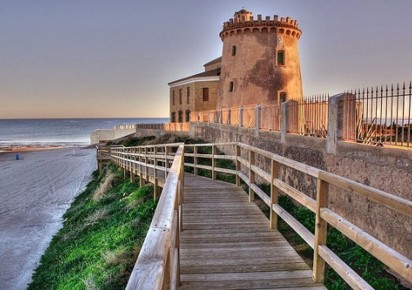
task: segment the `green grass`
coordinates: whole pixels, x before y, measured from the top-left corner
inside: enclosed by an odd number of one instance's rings
[[[143,187],[139,188],[137,184],[133,184],[123,178],[123,172],[118,171],[114,166],[109,166],[100,177],[97,171],[93,173],[93,178],[83,193],[78,196],[64,216],[64,226],[53,239],[41,260],[40,265],[36,270],[29,288],[30,289],[124,289],[144,240],[154,212],[156,204],[152,195],[152,187]],[[111,188],[98,200],[93,199],[93,194],[103,180],[105,173],[110,170],[114,173],[114,177]]]

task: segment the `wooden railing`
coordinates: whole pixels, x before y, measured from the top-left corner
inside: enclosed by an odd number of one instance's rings
[[[242,143],[233,143],[180,145],[173,162],[174,179],[167,178],[151,228],[145,242],[144,250],[138,260],[128,285],[129,290],[138,285],[162,285],[160,276],[171,277],[169,271],[175,273],[178,278],[179,264],[173,264],[175,268],[171,270],[166,266],[173,245],[178,250],[178,226],[179,215],[178,206],[184,200],[181,194],[183,161],[186,156],[184,166],[193,168],[195,175],[200,169],[210,171],[212,179],[216,179],[218,173],[233,174],[236,178],[236,185],[240,185],[242,180],[248,187],[249,201],[253,201],[256,195],[270,207],[269,226],[275,230],[279,216],[299,234],[314,251],[313,278],[314,282],[324,282],[325,262],[332,268],[354,289],[373,289],[326,245],[328,223],[382,262],[404,279],[412,284],[412,260],[404,256],[328,208],[329,186],[333,185],[337,188],[365,197],[369,200],[408,217],[412,217],[412,201],[382,191],[336,175]],[[112,159],[125,169],[149,180],[147,168],[160,169],[170,172],[167,165],[173,156],[167,144],[158,146],[117,149],[112,150]],[[312,233],[278,204],[278,198],[281,193],[287,195],[316,214],[316,223],[315,234]],[[281,170],[294,170],[316,180],[316,199],[312,198],[284,181],[280,174]],[[222,159],[232,160],[236,164],[236,169],[219,168],[217,161]],[[168,225],[166,232],[170,238],[160,238],[158,225]],[[270,195],[266,194],[257,184],[270,183]],[[151,265],[145,264],[146,257],[151,257]],[[218,149],[228,152],[229,155],[218,154]],[[207,153],[200,153],[200,148],[208,148]],[[159,160],[163,160],[165,166],[157,166]],[[137,281],[149,281],[154,284],[143,284]],[[139,289],[161,289],[153,286]],[[208,165],[202,164],[201,160],[209,160]],[[171,203],[175,206],[172,216]],[[156,175],[157,169],[151,172]]]
[[[128,282],[126,289],[175,289],[180,284],[179,243],[179,233],[181,229],[181,206],[183,199],[183,186],[184,182],[183,173],[184,144],[166,144],[168,145],[119,148],[112,148],[112,158],[115,163],[131,173],[132,177],[134,173],[141,177],[141,184],[145,181],[150,181],[149,175],[154,178],[155,190],[157,186],[156,182],[162,178],[157,171],[163,171],[164,184],[162,184],[163,189],[152,221],[138,258]]]

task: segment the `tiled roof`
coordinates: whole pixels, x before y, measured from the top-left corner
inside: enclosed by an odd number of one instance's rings
[[[178,82],[186,80],[193,78],[207,77],[212,76],[219,76],[220,74],[220,68],[216,68],[218,69],[212,69],[214,70],[207,71],[200,73],[187,77],[181,79],[168,83],[168,85],[171,85]]]
[[[203,65],[206,67],[207,66],[221,61],[222,57],[219,57],[215,59]]]

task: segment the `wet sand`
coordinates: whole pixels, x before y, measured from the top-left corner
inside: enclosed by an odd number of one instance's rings
[[[15,153],[0,153],[0,289],[4,290],[13,289],[26,289],[34,270],[38,264],[41,256],[54,235],[62,225],[62,216],[78,193],[82,191],[90,179],[91,172],[96,169],[95,149],[68,148],[33,152],[23,152],[19,154],[20,160],[15,160]]]

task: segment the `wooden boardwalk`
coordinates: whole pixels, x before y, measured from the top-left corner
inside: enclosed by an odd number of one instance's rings
[[[183,230],[180,237],[181,289],[327,289],[322,285],[312,282],[312,271],[277,230],[270,230],[268,220],[255,204],[248,201],[248,197],[241,188],[234,185],[189,174],[185,174],[185,179],[183,213]]]

